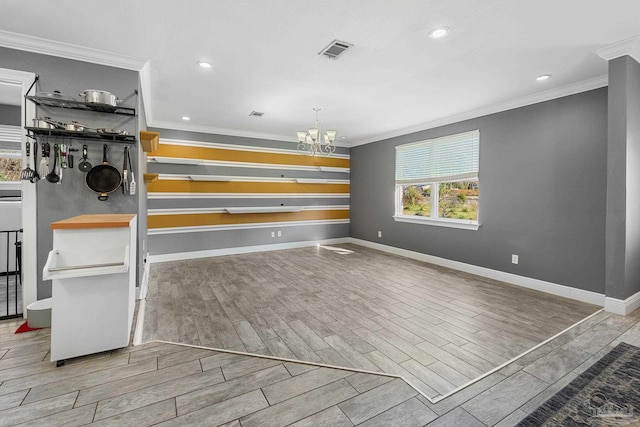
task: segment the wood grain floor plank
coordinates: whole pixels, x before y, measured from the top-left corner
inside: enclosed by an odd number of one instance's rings
[[[357,391],[350,386],[344,379],[337,381],[287,400],[254,413],[254,414],[241,418],[240,422],[243,427],[276,427],[293,423],[344,401],[357,395]]]
[[[77,407],[86,405],[100,401],[127,394],[170,381],[190,376],[197,373],[202,372],[199,360],[192,360],[184,363],[123,379],[112,381],[82,389],[77,398],[75,405]]]
[[[249,393],[228,399],[217,404],[211,405],[165,422],[157,424],[159,426],[182,426],[189,425],[218,426],[269,406],[261,391],[257,390]]]
[[[108,418],[146,406],[151,404],[170,399],[185,393],[225,381],[220,369],[213,369],[203,372],[194,374],[174,380],[168,381],[133,392],[99,401],[94,420],[100,420]]]
[[[277,384],[292,377],[281,363],[274,366],[242,376],[232,380],[228,380],[222,383],[189,392],[176,397],[177,415],[181,416],[186,414],[203,408],[268,386]]]
[[[357,425],[417,395],[416,391],[400,379],[396,379],[350,399],[338,405],[338,406],[351,421]]]
[[[91,426],[136,426],[143,427],[155,425],[167,420],[174,419],[176,415],[175,399],[171,398],[166,400],[155,403],[130,411],[92,423]]]

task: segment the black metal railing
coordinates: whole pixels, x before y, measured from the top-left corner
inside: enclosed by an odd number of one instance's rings
[[[22,229],[18,230],[0,231],[0,320],[21,317],[22,315],[22,277],[21,273],[22,255]]]

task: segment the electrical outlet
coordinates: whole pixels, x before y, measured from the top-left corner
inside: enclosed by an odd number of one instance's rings
[[[277,237],[281,237],[282,236],[282,232],[283,231],[279,230],[277,232]]]
[[[382,231],[378,231],[378,237],[381,238],[382,236]]]
[[[512,258],[511,260],[513,264],[518,264],[519,262],[519,256],[515,254],[512,254]]]
[[[271,233],[271,237],[274,238],[275,237],[275,233],[273,230]]]

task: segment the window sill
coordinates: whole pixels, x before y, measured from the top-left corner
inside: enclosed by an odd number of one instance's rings
[[[481,225],[477,222],[460,220],[432,218],[422,217],[400,216],[397,215],[392,218],[398,222],[402,222],[419,224],[462,229],[469,230],[478,230]]]
[[[0,191],[3,190],[21,190],[21,181],[1,181],[0,184]]]

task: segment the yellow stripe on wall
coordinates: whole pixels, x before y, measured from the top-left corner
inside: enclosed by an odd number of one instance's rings
[[[241,182],[197,181],[175,180],[158,180],[148,184],[148,193],[328,193],[339,194],[344,193],[348,194],[350,191],[350,184],[319,184],[279,182]]]
[[[292,165],[337,167],[342,168],[350,168],[350,159],[315,156],[310,156],[302,154],[288,154],[260,152],[201,147],[197,147],[166,144],[161,143],[156,151],[148,154],[151,156],[181,158],[235,162]]]
[[[161,215],[148,215],[148,228],[152,229],[176,227],[185,227],[242,224],[297,221],[324,220],[349,219],[349,210],[325,210],[323,211],[305,211],[289,213],[259,213],[239,214],[217,213],[193,214]]]

